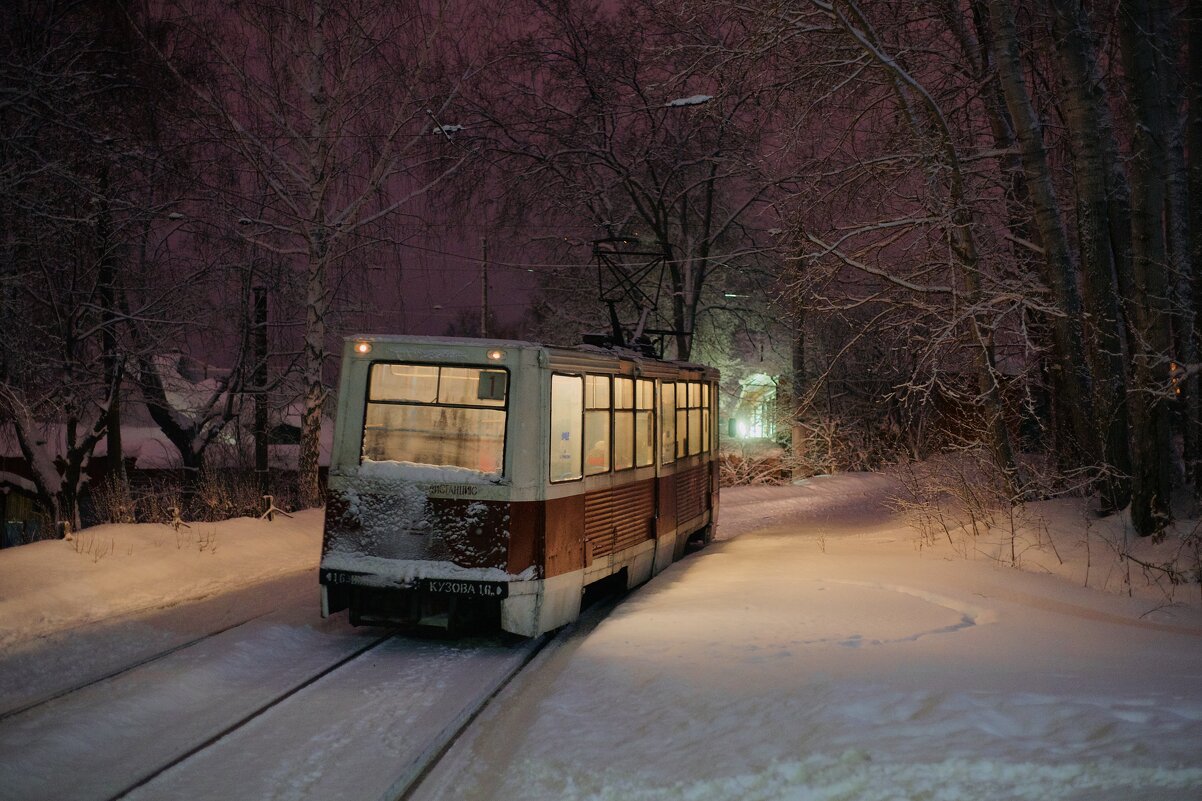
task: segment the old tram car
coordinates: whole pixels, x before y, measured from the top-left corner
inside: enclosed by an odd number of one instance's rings
[[[718,506],[716,410],[718,372],[700,365],[662,361],[621,350],[549,347],[525,342],[390,336],[351,338],[345,344],[331,464],[320,575],[323,617],[347,608],[352,623],[400,622],[455,627],[458,620],[484,618],[509,632],[532,637],[574,620],[580,611],[583,588],[604,580],[638,586],[681,556],[688,541],[712,537]]]

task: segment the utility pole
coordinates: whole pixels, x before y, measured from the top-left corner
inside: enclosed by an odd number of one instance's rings
[[[487,237],[482,237],[481,285],[481,305],[480,334],[481,338],[487,338],[488,334],[489,298],[488,297],[488,244]]]
[[[802,458],[806,455],[805,431],[802,425],[803,399],[808,390],[805,365],[805,337],[804,332],[805,310],[800,292],[794,298],[792,354],[792,386],[791,447],[794,462],[793,475],[794,480],[809,477],[801,471]]]
[[[267,324],[268,320],[267,291],[264,286],[254,286],[253,291],[253,330],[252,341],[253,361],[254,459],[260,492],[264,494],[270,493],[268,454],[268,418],[266,393],[267,377]]]

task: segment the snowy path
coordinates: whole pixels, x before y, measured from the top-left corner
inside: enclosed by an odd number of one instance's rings
[[[725,540],[748,532],[791,523],[800,526],[801,534],[834,533],[858,533],[870,528],[888,524],[893,517],[881,500],[896,489],[895,480],[883,475],[860,474],[855,476],[818,476],[799,486],[757,486],[726,488],[721,493],[717,540]]]

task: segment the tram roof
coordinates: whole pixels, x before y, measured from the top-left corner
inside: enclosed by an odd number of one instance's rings
[[[398,345],[431,346],[478,349],[483,348],[494,348],[544,351],[555,364],[585,367],[591,365],[595,367],[597,357],[636,363],[654,370],[655,366],[662,366],[668,369],[697,371],[716,378],[718,374],[716,368],[700,363],[660,359],[629,348],[596,346],[592,345],[562,346],[519,340],[436,336],[364,334],[344,337],[345,343],[362,342],[385,345]]]

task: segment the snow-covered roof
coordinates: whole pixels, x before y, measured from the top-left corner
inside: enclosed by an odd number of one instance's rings
[[[5,471],[0,471],[0,492],[8,491],[11,486],[32,494],[36,492],[36,488],[33,482],[23,477],[11,472]]]
[[[162,470],[179,468],[182,462],[177,449],[159,428],[153,425],[140,424],[122,426],[122,448],[125,459],[135,459],[134,470]],[[209,465],[232,467],[249,463],[249,454],[239,454],[233,446],[211,446],[205,455]],[[269,446],[269,460],[273,469],[296,469],[299,445],[273,444]],[[320,466],[328,466],[333,436],[333,423],[327,419],[323,424],[320,441],[319,462]],[[6,435],[0,435],[0,457],[23,458],[11,431]],[[47,427],[48,436],[65,442],[65,428],[61,426]],[[102,438],[93,452],[93,459],[107,456],[107,439]],[[244,446],[248,451],[251,446],[249,434],[245,432]],[[4,483],[6,475],[20,476],[0,472],[0,483]],[[9,481],[15,486],[21,486],[15,481]]]

